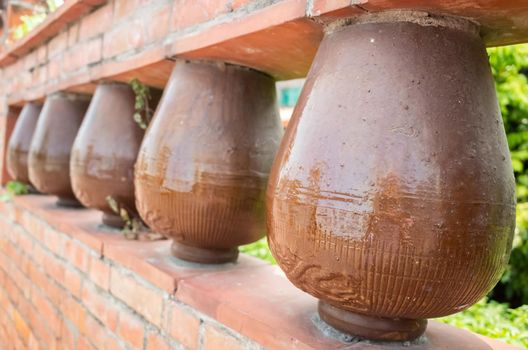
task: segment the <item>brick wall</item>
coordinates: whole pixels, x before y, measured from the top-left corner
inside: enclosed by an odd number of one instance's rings
[[[122,261],[105,257],[97,241],[85,242],[61,232],[37,215],[13,203],[2,207],[0,218],[0,333],[1,349],[158,349],[259,349],[260,346],[210,317],[177,299],[174,291],[164,290],[146,280],[140,275],[126,267]],[[120,239],[118,232],[102,233],[119,244],[129,243]],[[52,201],[41,198],[35,202],[44,201],[44,207],[52,206]],[[72,215],[69,211],[57,210],[56,215]],[[95,220],[93,226],[98,227]]]

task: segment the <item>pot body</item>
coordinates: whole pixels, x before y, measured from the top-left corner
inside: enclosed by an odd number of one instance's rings
[[[36,126],[38,118],[42,108],[41,104],[33,102],[27,102],[24,106],[17,120],[12,134],[9,141],[7,153],[7,167],[9,174],[14,180],[29,184],[30,184],[28,169],[28,155],[31,142]]]
[[[71,187],[69,166],[71,149],[89,103],[89,97],[82,95],[58,92],[48,96],[41,112],[30,147],[29,158],[29,177],[31,182],[40,192],[58,196],[59,200],[58,204],[74,206],[78,205]]]
[[[268,228],[271,250],[288,277],[296,286],[322,300],[320,311],[322,318],[338,328],[369,338],[385,340],[410,340],[425,330],[425,323],[416,323],[413,335],[385,332],[385,337],[343,324],[356,322],[337,311],[343,310],[362,315],[392,319],[421,319],[444,316],[463,310],[482,298],[498,281],[509,258],[515,221],[515,186],[506,138],[484,45],[474,32],[440,25],[423,25],[402,21],[390,23],[364,23],[347,26],[326,35],[320,47],[275,162],[268,190]]]
[[[103,221],[112,226],[122,226],[122,221],[110,208],[106,200],[107,196],[111,196],[124,207],[135,212],[135,203],[133,178],[134,174],[134,165],[144,132],[133,120],[135,97],[134,93],[128,84],[111,82],[98,85],[87,112],[73,145],[70,163],[70,171],[73,190],[77,198],[84,206],[104,212]]]
[[[237,246],[255,241],[265,234],[264,196],[268,175],[282,135],[282,131],[276,99],[275,84],[273,79],[256,71],[231,65],[218,65],[180,61],[176,65],[153,120],[142,143],[136,166],[136,183],[137,206],[141,217],[152,229],[174,239],[173,254],[183,259],[207,263],[218,263],[237,259]]]

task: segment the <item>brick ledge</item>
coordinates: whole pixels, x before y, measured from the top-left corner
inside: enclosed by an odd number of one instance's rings
[[[13,223],[20,225],[51,251],[59,255],[65,254],[64,240],[65,236],[90,248],[98,256],[113,266],[120,266],[156,287],[162,289],[177,301],[189,306],[267,348],[274,349],[364,349],[365,345],[343,343],[323,335],[314,325],[312,319],[316,309],[316,300],[293,286],[278,268],[254,258],[242,254],[238,263],[209,268],[179,261],[169,256],[170,241],[147,242],[143,241],[127,241],[118,231],[106,230],[100,226],[100,213],[87,209],[68,209],[55,207],[55,198],[48,196],[28,195],[16,197],[12,203],[0,203],[0,214],[6,215]],[[148,313],[144,316],[155,325],[159,322],[150,318],[148,302],[144,300],[145,306],[137,305],[125,295],[120,297],[136,311]],[[427,331],[432,342],[439,338],[439,331],[455,328],[432,321]],[[494,349],[517,349],[494,340],[480,337]],[[107,285],[109,292],[121,296],[117,286]],[[383,347],[368,345],[369,349],[383,349]],[[455,330],[462,335],[470,332]],[[419,350],[421,345],[408,348]]]

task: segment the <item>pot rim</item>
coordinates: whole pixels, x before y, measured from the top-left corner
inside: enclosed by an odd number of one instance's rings
[[[370,12],[351,17],[339,19],[326,25],[324,29],[325,34],[330,34],[341,30],[349,26],[374,23],[392,23],[405,22],[415,24],[426,27],[442,27],[461,31],[469,33],[473,35],[480,36],[480,24],[473,20],[465,17],[448,15],[436,14],[425,11],[411,10],[394,9],[378,12]]]

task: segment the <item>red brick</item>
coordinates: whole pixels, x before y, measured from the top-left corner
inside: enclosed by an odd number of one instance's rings
[[[136,317],[132,315],[128,312],[122,311],[119,316],[119,320],[118,335],[135,349],[139,349],[143,350],[145,332],[145,328],[142,322]]]
[[[87,249],[80,245],[77,241],[73,240],[66,240],[64,244],[64,258],[74,265],[77,268],[84,273],[88,273],[89,271],[90,254]]]
[[[115,0],[114,15],[114,22],[118,21],[125,17],[127,17],[133,14],[137,11],[141,11],[150,4],[156,0]]]
[[[105,290],[109,290],[110,274],[110,266],[104,262],[104,261],[97,257],[91,256],[89,275],[90,279],[97,285],[101,288]]]
[[[44,222],[33,215],[27,211],[17,207],[16,209],[17,213],[20,212],[18,215],[17,220],[24,228],[27,232],[41,243],[45,243],[45,232],[48,227]]]
[[[63,322],[61,328],[61,334],[58,343],[60,345],[59,349],[64,350],[71,350],[75,349],[75,345],[76,341],[74,331],[75,333],[75,328],[68,324],[69,323]]]
[[[62,323],[60,323],[58,329],[55,333],[51,330],[49,326],[49,322],[47,322],[46,315],[44,315],[43,311],[32,308],[28,315],[27,314],[26,319],[32,331],[39,341],[39,343],[48,345],[48,347],[55,342],[56,336],[60,336],[61,327]]]
[[[194,349],[198,348],[200,320],[175,303],[167,304],[167,317],[165,329],[170,336],[180,343],[189,348]]]
[[[77,340],[77,345],[76,349],[79,350],[98,350],[93,346],[91,345],[89,341],[85,337],[81,336],[79,336]]]
[[[74,46],[79,40],[79,36],[80,26],[78,23],[74,23],[68,30],[68,47]]]
[[[37,48],[37,60],[39,63],[43,63],[48,60],[47,59],[48,46],[46,45],[42,45]]]
[[[116,337],[110,336],[112,335],[107,335],[104,345],[104,350],[119,350],[126,349],[117,341]]]
[[[66,318],[82,333],[85,334],[86,332],[86,324],[87,314],[85,309],[82,305],[72,298],[68,296],[63,302],[61,306],[61,311]]]
[[[53,60],[52,58],[47,66],[48,70],[48,79],[52,80],[58,78],[61,73],[62,69],[62,67],[63,55],[61,54],[62,55],[56,56]]]
[[[64,240],[64,235],[50,227],[45,227],[41,229],[43,237],[41,242],[45,245],[47,249],[59,256],[63,256]]]
[[[102,56],[102,38],[96,38],[86,42],[80,43],[71,48],[64,54],[63,69],[65,71],[71,72],[82,68],[86,68],[87,65],[100,61]]]
[[[234,10],[236,10],[249,4],[255,2],[259,0],[232,0],[231,4],[231,8]]]
[[[96,349],[105,349],[105,344],[108,336],[104,328],[96,319],[89,315],[85,319],[85,324],[82,330],[81,329],[81,334],[87,337]]]
[[[85,16],[81,21],[80,26],[80,30],[79,39],[84,40],[95,36],[99,34],[104,33],[109,29],[112,23],[112,3],[108,3],[108,4]]]
[[[66,49],[68,44],[68,31],[63,31],[52,39],[49,43],[48,46],[48,54],[50,58],[54,57],[55,56]]]
[[[14,324],[14,328],[15,328],[18,334],[25,344],[27,344],[30,332],[30,330],[26,322],[23,317],[19,314],[17,310],[13,310],[13,314],[12,315]]]
[[[64,280],[63,284],[70,293],[75,296],[79,298],[80,298],[81,294],[82,282],[82,278],[80,274],[72,269],[73,268],[66,268],[65,271]]]
[[[115,28],[114,28],[104,35],[103,44],[103,58],[108,58],[113,57],[130,50],[136,49],[143,46],[145,42],[145,36],[143,26],[143,21],[141,18],[137,18]]]
[[[132,278],[112,268],[111,270],[110,285],[110,289],[111,293],[123,301],[133,309],[155,325],[160,327],[163,307],[163,299],[160,293],[139,283]]]
[[[171,4],[167,4],[157,9],[152,13],[148,16],[143,17],[143,21],[145,29],[146,35],[146,44],[159,40],[163,38],[168,34],[169,28],[169,23],[171,11]],[[150,20],[150,18],[155,18],[155,21]]]
[[[224,330],[219,329],[211,325],[206,323],[205,328],[203,348],[205,350],[216,350],[220,349],[239,350],[243,350],[247,347],[243,343],[228,333]]]
[[[174,2],[172,17],[171,30],[175,31],[201,23],[207,22],[208,21],[223,13],[231,11],[231,7],[229,5],[230,1],[226,0],[182,0]]]
[[[147,350],[171,350],[173,349],[171,345],[158,333],[149,333],[147,337]]]
[[[30,256],[33,250],[33,240],[29,238],[26,234],[22,234],[21,230],[19,230],[18,237],[18,245],[19,249],[27,255]]]
[[[109,297],[104,295],[94,288],[86,284],[85,284],[82,291],[82,302],[91,313],[104,324],[112,331],[116,331],[119,311],[115,305]]]
[[[58,311],[55,306],[51,304],[49,300],[40,292],[34,287],[31,300],[35,310],[39,312],[45,322],[46,325],[50,331],[57,335],[60,333],[62,322],[60,315]]]
[[[36,66],[37,64],[37,51],[33,51],[25,55],[23,59],[24,64],[23,68],[26,70],[28,70]]]
[[[66,292],[41,271],[34,265],[31,265],[29,269],[29,276],[34,285],[40,288],[51,302],[59,309],[60,309],[63,302],[66,298]]]
[[[64,285],[65,268],[62,262],[61,262],[54,256],[48,253],[45,253],[44,258],[43,266],[47,274],[59,283]]]

